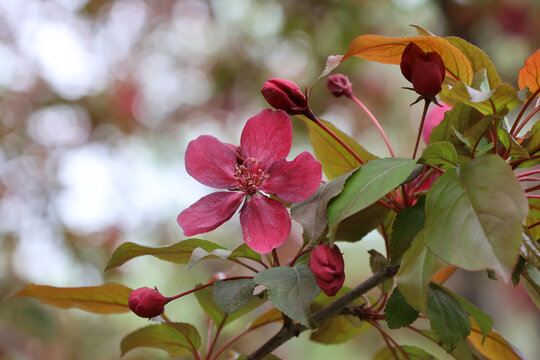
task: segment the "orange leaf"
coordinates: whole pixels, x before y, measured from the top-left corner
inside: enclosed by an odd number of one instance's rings
[[[473,71],[470,63],[466,56],[446,39],[436,36],[395,37],[390,37],[375,35],[363,35],[356,38],[350,43],[348,51],[341,60],[342,62],[349,58],[354,56],[368,60],[388,64],[400,64],[403,51],[410,42],[414,42],[426,52],[433,51],[437,52],[442,58],[446,68],[447,74],[459,81],[463,81],[469,85],[473,82]]]
[[[522,360],[522,357],[520,357],[508,342],[500,335],[494,331],[490,331],[486,337],[484,342],[482,345],[482,332],[479,326],[474,319],[470,316],[471,328],[471,333],[467,338],[471,345],[486,358],[493,360]]]
[[[277,309],[273,308],[259,316],[257,319],[255,319],[249,327],[250,329],[254,329],[267,324],[274,322],[283,322],[283,316],[281,312]]]
[[[72,308],[77,308],[85,311],[102,314],[123,313],[129,311],[128,303],[128,299],[132,289],[120,284],[111,283],[100,286],[66,288],[49,286],[30,284],[24,289],[13,296],[25,296],[37,298],[43,303],[65,309]]]
[[[534,54],[527,58],[524,65],[520,70],[518,76],[518,82],[520,90],[524,89],[526,87],[533,93],[540,89],[540,48]]]
[[[442,284],[454,273],[457,268],[457,267],[452,265],[447,267],[436,272],[431,279],[431,281],[438,282],[436,283]]]

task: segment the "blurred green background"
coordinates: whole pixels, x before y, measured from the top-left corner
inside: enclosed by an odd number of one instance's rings
[[[186,174],[182,160],[187,142],[201,134],[211,134],[226,142],[237,143],[245,121],[267,106],[259,91],[265,79],[279,76],[313,88],[311,104],[317,115],[338,125],[376,155],[389,156],[375,128],[355,105],[328,95],[324,80],[316,81],[329,55],[343,54],[354,37],[368,33],[392,36],[416,35],[410,24],[418,24],[438,35],[458,35],[483,49],[491,58],[504,81],[517,85],[517,73],[527,57],[540,47],[540,1],[484,0],[473,1],[383,0],[314,0],[310,1],[244,0],[0,0],[0,359],[119,359],[119,342],[124,335],[149,323],[131,314],[105,316],[49,307],[29,298],[8,298],[30,282],[58,286],[88,286],[117,281],[131,287],[156,286],[166,297],[187,290],[227,267],[213,260],[190,269],[145,256],[104,274],[105,263],[118,244],[128,241],[151,246],[171,244],[185,238],[175,221],[178,213],[210,190]],[[380,65],[353,58],[337,69],[350,77],[356,94],[379,119],[399,156],[410,156],[422,109],[407,106],[417,97],[400,87],[409,85],[396,66]],[[539,358],[540,313],[521,288],[486,279],[485,274],[458,272],[448,283],[450,287],[495,317],[495,328],[530,359]],[[343,346],[310,344],[306,333],[276,351],[282,359],[370,359],[384,344],[376,332],[372,330]],[[353,286],[370,275],[367,249],[385,250],[379,237],[375,233],[358,243],[344,245],[348,286]],[[170,319],[195,323],[205,339],[205,318],[192,295],[167,305]],[[203,238],[234,247],[241,242],[238,220],[233,220]],[[278,329],[269,325],[238,342],[234,349],[248,354]],[[296,121],[293,155],[310,147],[303,126]],[[165,352],[142,349],[126,354],[125,359],[163,359]],[[240,319],[224,332],[224,339],[244,329],[247,323]],[[419,339],[396,334],[396,338],[410,345]],[[293,238],[290,249],[279,249],[283,256],[296,249]]]

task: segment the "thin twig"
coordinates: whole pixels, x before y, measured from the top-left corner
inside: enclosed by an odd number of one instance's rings
[[[358,98],[353,95],[352,94],[349,98],[353,100],[368,116],[372,122],[376,127],[380,133],[383,138],[390,153],[392,157],[396,157],[395,156],[394,152],[386,135],[380,124],[375,117],[371,112]]]

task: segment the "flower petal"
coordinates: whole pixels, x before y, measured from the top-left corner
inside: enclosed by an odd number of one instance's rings
[[[265,192],[275,195],[285,202],[300,202],[310,197],[318,188],[322,179],[322,172],[321,165],[309,152],[303,152],[292,161],[288,161],[285,159],[281,159],[275,162],[267,172],[268,178],[261,184],[260,189]]]
[[[292,126],[290,118],[284,111],[280,110],[273,111],[268,109],[262,111],[248,120],[242,132],[240,146],[242,155],[244,159],[251,158],[262,160],[263,169],[267,169],[275,160],[286,157],[291,149],[292,139]]]
[[[245,194],[238,192],[215,192],[202,198],[188,208],[182,211],[179,215],[177,219],[178,224],[182,227],[185,237],[207,232],[213,230],[231,218],[241,204]]]
[[[187,172],[194,178],[201,183],[212,187],[224,189],[234,188],[235,181],[234,174],[236,162],[236,157],[235,153],[231,147],[223,143],[213,136],[206,135],[202,135],[188,144],[185,155],[185,163]]]
[[[244,241],[250,248],[259,253],[264,254],[281,245],[289,236],[291,229],[291,221],[290,216],[285,206],[276,200],[265,197],[267,196],[256,195],[247,200],[240,212],[240,220],[242,227]]]

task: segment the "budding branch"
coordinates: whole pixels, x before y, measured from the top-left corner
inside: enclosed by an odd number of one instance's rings
[[[312,316],[315,323],[319,324],[328,319],[341,313],[342,309],[355,299],[363,295],[368,291],[392,277],[397,273],[399,266],[387,266],[374,274],[369,278],[332,303],[316,312]],[[246,360],[257,360],[262,358],[273,351],[293,337],[308,329],[307,327],[299,323],[295,323],[290,319],[285,316],[282,328],[277,333],[258,349],[248,356]]]

